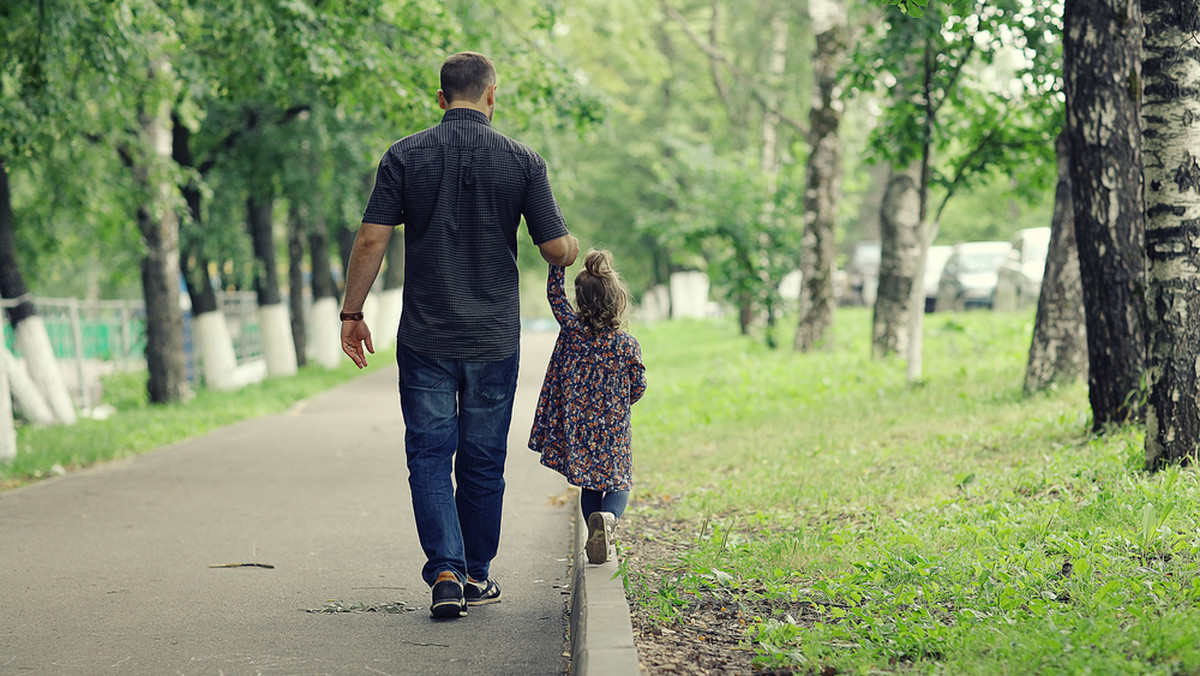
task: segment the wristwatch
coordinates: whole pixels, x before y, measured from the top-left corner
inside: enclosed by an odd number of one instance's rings
[[[364,316],[363,312],[340,312],[339,317],[342,322],[349,321],[358,321],[363,320]]]

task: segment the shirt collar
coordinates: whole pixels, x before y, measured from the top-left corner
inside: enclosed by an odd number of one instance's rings
[[[491,126],[491,123],[486,114],[480,111],[469,108],[452,108],[445,111],[442,122],[457,120],[462,120],[478,122]]]

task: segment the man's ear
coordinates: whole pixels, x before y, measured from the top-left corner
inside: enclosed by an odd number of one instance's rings
[[[447,110],[448,103],[444,94],[443,90],[439,89],[437,92],[438,102],[440,109]]]
[[[485,105],[489,106],[494,106],[495,102],[495,94],[497,87],[496,83],[487,88],[486,95]]]

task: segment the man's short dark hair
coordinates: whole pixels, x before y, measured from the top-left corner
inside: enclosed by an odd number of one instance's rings
[[[460,52],[447,58],[443,64],[440,75],[440,86],[447,103],[461,100],[476,102],[481,98],[488,87],[496,82],[496,73],[493,63],[484,55],[473,52]]]

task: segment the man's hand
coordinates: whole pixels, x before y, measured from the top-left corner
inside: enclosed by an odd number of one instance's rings
[[[341,332],[341,346],[344,352],[353,360],[357,367],[361,369],[367,366],[366,352],[374,354],[373,344],[369,328],[365,320],[342,321]]]
[[[577,238],[569,234],[538,245],[542,256],[547,263],[561,267],[570,267],[575,261],[579,252],[579,243]]]

